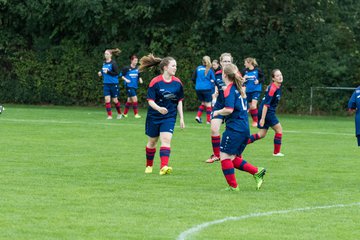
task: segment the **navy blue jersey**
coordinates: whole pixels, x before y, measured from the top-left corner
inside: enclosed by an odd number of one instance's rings
[[[351,109],[356,109],[355,122],[356,130],[356,134],[357,136],[360,135],[360,86],[356,88],[350,99],[348,103],[348,108]]]
[[[240,93],[237,89],[235,84],[231,83],[232,84],[229,84],[224,92],[225,104],[225,108],[230,109],[234,110],[233,111],[230,115],[225,116],[226,128],[227,129],[238,132],[243,133],[247,136],[250,136],[250,132],[249,128],[247,108],[247,102],[246,98],[242,98]]]
[[[130,66],[128,66],[122,69],[122,76],[123,76],[127,79],[131,81],[132,82],[128,83],[125,80],[124,83],[125,87],[133,88],[137,89],[138,87],[138,83],[140,76],[140,75],[139,71],[137,67],[133,68]]]
[[[168,111],[168,113],[164,115],[159,112],[155,110],[149,105],[148,112],[148,116],[154,119],[175,118],[176,120],[177,112],[177,108],[178,102],[183,100],[184,96],[183,87],[181,80],[173,76],[170,82],[165,82],[162,75],[159,75],[151,80],[148,90],[147,95],[147,100],[153,100],[157,105],[161,107],[165,107]]]
[[[213,87],[212,81],[216,80],[215,79],[215,76],[214,71],[210,68],[206,75],[205,73],[206,71],[206,66],[202,65],[200,66],[198,66],[194,72],[193,77],[194,80],[195,78],[195,89],[198,90],[211,90]]]
[[[279,87],[274,84],[276,83],[271,83],[267,88],[265,94],[264,98],[263,98],[259,108],[259,114],[263,113],[262,112],[263,107],[265,104],[268,108],[267,114],[268,113],[275,113],[276,111],[276,107],[277,107],[281,97],[281,86]]]
[[[218,90],[218,96],[216,100],[216,101],[218,104],[223,105],[224,103],[224,93],[223,88],[225,85],[225,84],[222,79],[222,70],[220,70],[215,73],[215,85],[217,86]]]
[[[248,69],[249,68],[245,68],[241,71],[241,75],[245,77],[246,76],[247,76],[245,84],[246,88],[246,92],[257,92],[255,91],[261,92],[262,90],[262,83],[263,83],[265,79],[265,75],[263,74],[262,70],[256,67],[252,70]],[[255,84],[255,80],[257,80],[260,82],[257,84]]]
[[[103,83],[108,84],[117,84],[119,83],[118,76],[119,72],[118,71],[118,67],[115,61],[113,60],[109,62],[104,62],[102,68],[101,72],[103,77]],[[106,69],[108,70],[106,74],[104,71]]]

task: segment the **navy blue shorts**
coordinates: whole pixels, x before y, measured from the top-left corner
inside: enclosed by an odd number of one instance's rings
[[[265,119],[264,126],[262,127],[259,126],[259,123],[261,119],[261,113],[259,110],[258,119],[258,128],[261,129],[268,129],[268,128],[273,126],[279,123],[279,121],[275,114],[276,113],[267,113]]]
[[[257,100],[257,102],[260,98],[261,92],[259,91],[255,91],[257,92],[247,92],[246,94],[247,98],[247,102],[250,103],[251,103],[252,100]]]
[[[244,150],[245,150],[249,136],[242,133],[237,132],[227,129],[226,129],[222,136],[220,148],[220,151],[226,153],[230,155],[241,155]]]
[[[210,89],[211,90],[196,90],[196,92],[198,99],[202,102],[211,102],[212,100],[212,92],[214,92]]]
[[[175,125],[176,119],[172,118],[163,119],[159,120],[155,120],[149,117],[147,117],[146,120],[145,131],[146,135],[153,138],[159,136],[161,132],[168,132],[173,134]]]
[[[118,84],[104,84],[103,87],[104,97],[107,96],[111,96],[111,98],[117,98],[119,95],[119,88]]]
[[[132,97],[137,96],[136,91],[136,89],[135,88],[127,87],[126,89],[127,95],[128,97]]]
[[[223,104],[218,101],[217,100],[212,110],[211,117],[211,119],[219,119],[224,120],[225,117],[223,115],[219,115],[215,117],[213,116],[213,112],[217,110],[220,110],[224,108],[224,104]]]

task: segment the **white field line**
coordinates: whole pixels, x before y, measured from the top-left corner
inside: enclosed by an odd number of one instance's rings
[[[10,119],[6,118],[4,119],[0,119],[0,123],[3,122],[16,122],[21,123],[44,124],[67,124],[72,125],[70,124],[91,125],[112,126],[116,126],[120,127],[125,125],[128,126],[138,126],[139,122],[135,123],[137,122],[130,123],[132,122],[126,122],[129,120],[116,120],[118,119],[99,121],[98,122],[80,121],[56,120],[44,119],[31,120],[27,119]],[[302,131],[284,130],[283,133],[303,134],[326,135],[349,136],[353,136],[356,134],[354,133],[341,133],[321,131],[311,132],[313,131]],[[206,126],[186,126],[186,128],[195,129],[207,129]],[[134,121],[138,121],[136,118]],[[180,126],[176,126],[177,129]]]
[[[178,236],[177,240],[184,240],[188,237],[193,234],[195,234],[210,226],[223,223],[229,221],[238,221],[246,219],[267,216],[269,216],[277,214],[287,214],[295,212],[310,211],[322,209],[340,208],[347,207],[360,206],[360,202],[356,202],[358,203],[344,204],[340,204],[324,206],[307,207],[303,208],[299,208],[284,210],[280,210],[261,213],[252,213],[252,214],[235,217],[228,217],[221,219],[209,222],[206,222],[195,226],[183,232]]]

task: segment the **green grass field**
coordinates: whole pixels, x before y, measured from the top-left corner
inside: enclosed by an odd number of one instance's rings
[[[256,192],[253,176],[243,172],[236,172],[241,192],[227,192],[222,190],[227,186],[219,163],[207,164],[203,162],[211,154],[210,130],[207,124],[198,125],[194,120],[195,112],[185,112],[186,130],[176,129],[172,144],[170,164],[175,170],[170,176],[158,176],[159,150],[154,161],[155,172],[145,176],[145,146],[147,139],[144,133],[145,110],[141,111],[142,119],[134,119],[131,112],[126,120],[107,120],[104,108],[53,107],[8,105],[0,118],[0,239],[263,239],[360,239],[360,193],[359,189],[360,149],[355,142],[353,117],[318,117],[279,115],[284,131],[282,152],[286,155],[283,159],[272,157],[273,143],[273,131],[264,139],[248,146],[244,153],[244,158],[255,165],[266,167],[268,171],[262,189]]]

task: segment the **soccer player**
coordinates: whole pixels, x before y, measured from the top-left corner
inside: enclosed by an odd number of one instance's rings
[[[197,115],[195,119],[198,123],[202,123],[201,115],[206,108],[207,124],[210,124],[212,107],[211,104],[212,100],[213,88],[213,83],[215,79],[215,74],[211,67],[212,67],[211,60],[209,56],[204,56],[202,60],[202,65],[198,66],[192,75],[192,79],[195,83],[195,88],[198,99],[202,102],[198,109]]]
[[[213,115],[215,117],[219,115],[225,116],[226,129],[222,136],[222,139],[220,149],[220,153],[221,165],[223,173],[229,186],[225,190],[234,191],[239,191],[238,185],[236,180],[234,168],[247,172],[253,175],[256,182],[256,189],[260,189],[263,182],[263,178],[266,172],[266,169],[254,166],[244,160],[241,155],[247,144],[250,134],[248,119],[246,95],[242,87],[243,83],[243,79],[239,73],[238,68],[233,64],[228,64],[223,69],[223,74],[222,72],[223,79],[226,85],[226,89],[224,91],[224,108],[214,111]]]
[[[212,102],[212,108],[215,105],[217,96],[218,96],[217,93],[218,91],[214,81],[213,85]],[[219,71],[220,69],[221,71],[221,67],[218,61],[219,60],[214,59],[212,62],[212,68],[214,72],[215,73]]]
[[[217,116],[213,116],[211,120],[211,139],[213,151],[213,154],[211,154],[210,158],[205,161],[207,163],[213,163],[220,160],[220,128],[224,118],[221,114]],[[218,89],[216,102],[213,108],[213,112],[214,111],[224,108],[224,97],[223,90],[225,89],[225,85],[222,79],[222,71],[221,69],[215,73],[215,84],[217,88]],[[227,64],[228,64],[232,63],[233,59],[230,53],[223,53],[220,57],[220,63],[223,69]]]
[[[156,152],[156,146],[160,137],[161,146],[160,149],[160,158],[161,162],[159,175],[164,175],[172,173],[173,169],[168,165],[171,149],[170,145],[174,130],[177,114],[178,111],[180,119],[180,128],[185,128],[183,112],[183,103],[182,103],[184,96],[182,83],[175,75],[177,68],[177,64],[175,59],[171,57],[166,57],[162,59],[150,54],[141,58],[139,70],[142,71],[147,68],[159,65],[162,74],[159,75],[151,80],[147,94],[147,100],[149,105],[147,114],[145,130],[148,140],[146,147],[146,166],[145,173],[152,173],[154,156]]]
[[[143,81],[140,75],[139,71],[137,67],[138,62],[138,58],[135,54],[130,57],[131,62],[130,66],[128,66],[122,69],[122,77],[121,77],[124,81],[125,86],[128,97],[125,106],[124,113],[124,117],[127,117],[128,112],[131,106],[133,107],[134,115],[135,118],[141,118],[141,117],[138,113],[138,100],[136,91],[138,87],[138,82],[143,83]]]
[[[270,126],[275,132],[274,141],[274,149],[273,156],[279,157],[283,157],[285,155],[280,152],[281,147],[282,135],[282,128],[280,123],[276,115],[276,108],[280,100],[281,94],[281,87],[283,80],[283,75],[279,69],[274,69],[271,74],[273,82],[267,87],[265,95],[260,105],[259,112],[259,119],[258,128],[260,129],[258,133],[251,135],[248,141],[248,144],[252,143],[255,141],[265,137]]]
[[[351,97],[348,103],[348,108],[351,112],[352,111],[356,110],[355,121],[355,125],[356,131],[355,131],[357,139],[358,146],[360,147],[360,86],[356,88]]]
[[[112,119],[111,98],[115,104],[116,109],[118,114],[116,119],[121,119],[122,116],[121,111],[120,101],[118,100],[119,92],[119,82],[118,78],[119,72],[117,63],[111,58],[113,54],[117,55],[122,51],[118,49],[107,49],[104,54],[105,61],[104,62],[101,71],[98,72],[98,76],[103,78],[103,89],[105,102],[105,106],[107,113],[107,119]]]
[[[261,94],[262,88],[262,84],[265,80],[265,76],[260,68],[258,68],[258,64],[255,58],[247,57],[249,58],[244,59],[244,64],[245,68],[241,71],[242,76],[244,76],[245,80],[246,92],[247,98],[250,108],[249,107],[249,112],[251,115],[253,121],[252,126],[255,127],[257,126],[258,118],[258,113],[257,104]]]

